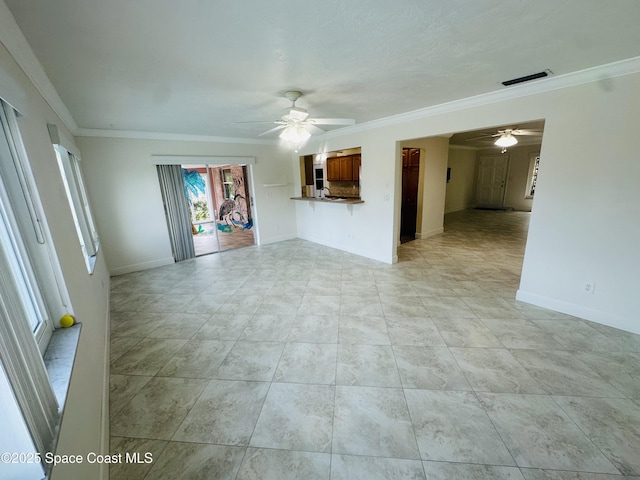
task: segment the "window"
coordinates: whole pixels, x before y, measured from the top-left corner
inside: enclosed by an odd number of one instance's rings
[[[92,273],[95,266],[95,261],[99,246],[98,236],[81,172],[79,154],[70,151],[60,143],[60,139],[57,135],[57,128],[53,125],[49,125],[49,128],[67,196],[76,230],[84,257],[88,272]],[[51,131],[55,129],[55,135]]]
[[[34,334],[43,319],[36,297],[36,291],[29,278],[28,263],[20,251],[19,239],[13,233],[11,213],[4,202],[0,202],[0,299],[0,355],[1,365],[8,378],[35,447],[41,455],[53,450],[58,414],[58,405],[48,378]],[[5,391],[0,393],[4,397],[10,393]]]
[[[528,178],[525,194],[525,198],[533,198],[534,196],[536,186],[539,167],[540,159],[540,155],[536,153],[530,155],[530,160]]]
[[[232,173],[230,169],[223,169],[221,172],[223,186],[224,192],[223,192],[225,199],[229,199],[233,200],[235,195],[235,189],[233,177]]]
[[[68,296],[55,250],[43,212],[42,205],[20,133],[16,113],[9,105],[3,103],[0,112],[0,202],[5,207],[3,216],[7,233],[5,245],[6,251],[12,250],[17,256],[14,265],[19,268],[12,269],[13,275],[23,279],[18,281],[23,292],[29,292],[34,315],[30,315],[33,333],[41,352],[45,351],[53,331],[53,319],[57,319],[66,313],[71,313]]]
[[[34,289],[33,272],[29,263],[24,261],[26,257],[23,246],[11,227],[10,211],[5,208],[5,201],[0,200],[0,244],[5,256],[9,271],[11,272],[14,296],[21,303],[30,331],[35,334],[46,319],[43,303],[38,290]]]
[[[0,392],[3,401],[8,398],[19,406],[35,448],[41,455],[53,450],[59,417],[58,405],[41,356],[52,333],[51,315],[56,315],[67,306],[66,291],[63,283],[58,283],[61,274],[42,209],[41,203],[18,128],[16,112],[8,105],[0,100],[0,363],[12,390]]]

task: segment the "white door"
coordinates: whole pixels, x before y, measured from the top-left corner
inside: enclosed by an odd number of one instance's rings
[[[486,156],[481,156],[478,167],[478,175],[476,191],[476,207],[483,208],[493,208],[498,209],[503,207],[503,203],[509,160],[509,155],[488,155]]]

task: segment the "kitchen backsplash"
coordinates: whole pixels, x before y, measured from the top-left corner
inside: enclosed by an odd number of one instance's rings
[[[360,190],[358,182],[352,181],[335,181],[333,182],[327,182],[327,185],[330,190],[330,195],[334,196],[347,197],[360,197]],[[326,190],[324,194],[327,194]]]

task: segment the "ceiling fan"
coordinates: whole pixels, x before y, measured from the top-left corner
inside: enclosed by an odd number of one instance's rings
[[[297,148],[303,144],[313,135],[325,133],[326,132],[317,125],[332,125],[347,126],[355,124],[355,120],[346,118],[310,118],[306,109],[296,106],[295,103],[303,94],[298,91],[286,91],[283,96],[293,103],[286,113],[278,120],[271,122],[236,122],[239,123],[272,123],[277,126],[259,134],[259,136],[267,135],[281,130],[280,138],[292,144]]]
[[[474,141],[474,140],[494,138],[499,137],[495,140],[494,144],[505,149],[518,143],[517,136],[538,136],[542,135],[542,131],[525,129],[514,128],[512,129],[508,129],[500,130],[496,133],[489,133],[476,137],[467,139],[467,141]]]

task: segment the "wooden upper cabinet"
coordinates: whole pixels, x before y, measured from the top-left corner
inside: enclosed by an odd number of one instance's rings
[[[360,180],[361,155],[354,155],[353,158],[352,179],[358,181]]]
[[[345,181],[349,181],[353,180],[353,156],[346,156],[344,157],[340,157],[340,180]]]
[[[359,176],[361,161],[361,155],[351,155],[349,156],[327,158],[327,179],[329,182],[334,181],[359,181]]]
[[[340,158],[336,157],[327,158],[326,164],[327,168],[327,181],[331,182],[332,181],[341,181],[340,172]]]

